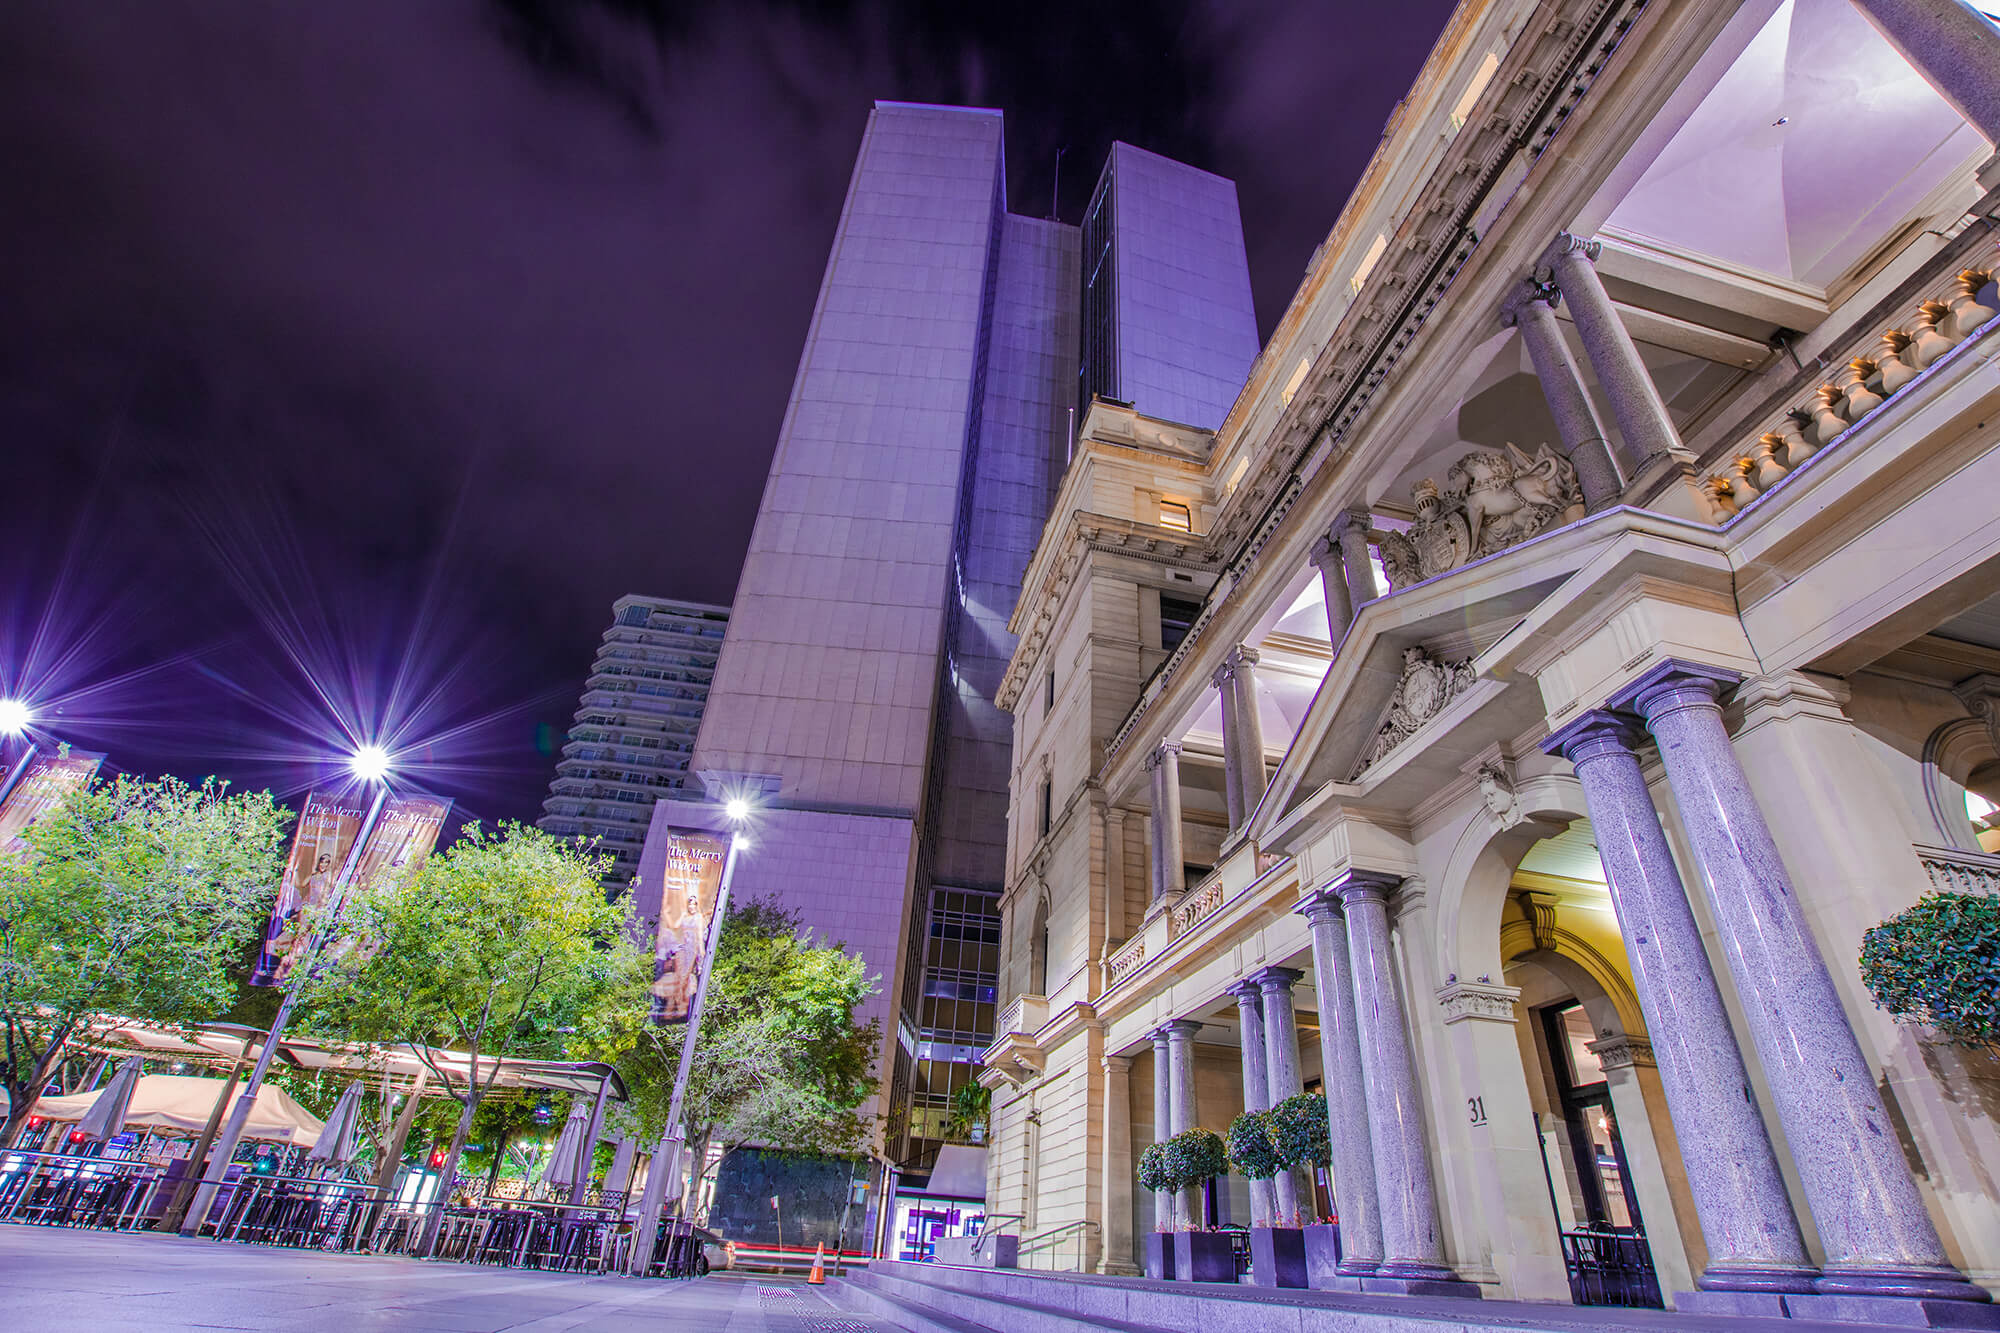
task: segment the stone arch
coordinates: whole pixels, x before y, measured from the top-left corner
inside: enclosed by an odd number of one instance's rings
[[[1037,896],[1030,926],[1028,958],[1029,968],[1024,989],[1027,993],[1046,996],[1049,977],[1050,955],[1050,896],[1045,888]]]
[[[1940,724],[1925,740],[1920,757],[1924,795],[1939,836],[1949,846],[1972,852],[1981,851],[1964,811],[1965,791],[1982,789],[1992,799],[1992,785],[1975,777],[1975,770],[1983,770],[1981,777],[1989,777],[1996,754],[1990,735],[1982,720],[1968,716]]]
[[[1547,937],[1547,946],[1535,939],[1531,925],[1522,919],[1507,922],[1500,931],[1500,950],[1505,968],[1525,963],[1540,967],[1573,989],[1600,1036],[1639,1036],[1647,1033],[1635,991],[1617,966],[1588,941],[1558,925]]]
[[[1547,774],[1519,783],[1516,820],[1503,828],[1484,805],[1477,806],[1464,823],[1438,879],[1437,975],[1468,981],[1481,977],[1500,978],[1506,961],[1501,951],[1502,921],[1514,873],[1533,843],[1560,833],[1574,820],[1587,817],[1587,807],[1581,786],[1571,774]]]

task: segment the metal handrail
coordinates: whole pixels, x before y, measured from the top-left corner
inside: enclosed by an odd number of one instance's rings
[[[995,1223],[1007,1221],[1025,1221],[1025,1214],[988,1214],[982,1221],[981,1228],[975,1237],[971,1249],[972,1255],[976,1257],[981,1253],[985,1239],[996,1233]]]
[[[1090,1219],[1078,1219],[1035,1235],[1022,1241],[1018,1252],[1024,1257],[1032,1253],[1054,1250],[1067,1239],[1069,1233],[1074,1233],[1080,1240],[1092,1230],[1101,1230],[1100,1224]],[[1083,1257],[1081,1245],[1076,1258],[1080,1272]]]

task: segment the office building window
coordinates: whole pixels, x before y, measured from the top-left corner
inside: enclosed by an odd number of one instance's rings
[[[1051,713],[1054,707],[1056,694],[1056,681],[1054,669],[1052,667],[1045,678],[1045,715]]]
[[[1160,634],[1162,648],[1169,652],[1177,648],[1186,637],[1201,609],[1199,602],[1163,595],[1160,598]]]
[[[1169,529],[1185,533],[1192,533],[1192,517],[1190,505],[1176,501],[1162,501],[1160,505],[1159,525]]]

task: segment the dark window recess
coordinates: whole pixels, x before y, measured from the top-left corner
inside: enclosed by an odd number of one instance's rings
[[[1201,603],[1162,594],[1160,598],[1160,636],[1163,649],[1171,653],[1183,642],[1201,609]]]
[[[1045,685],[1045,713],[1052,713],[1055,704],[1056,690],[1055,670],[1051,669],[1046,678]]]
[[[1039,792],[1038,836],[1046,837],[1052,828],[1052,783],[1044,779]]]
[[[1184,863],[1184,884],[1189,885],[1195,885],[1212,873],[1214,867],[1187,863]]]

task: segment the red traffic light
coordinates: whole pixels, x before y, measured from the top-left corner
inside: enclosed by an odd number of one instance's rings
[[[429,1168],[435,1170],[441,1169],[445,1162],[447,1154],[443,1148],[433,1148],[429,1158]]]

